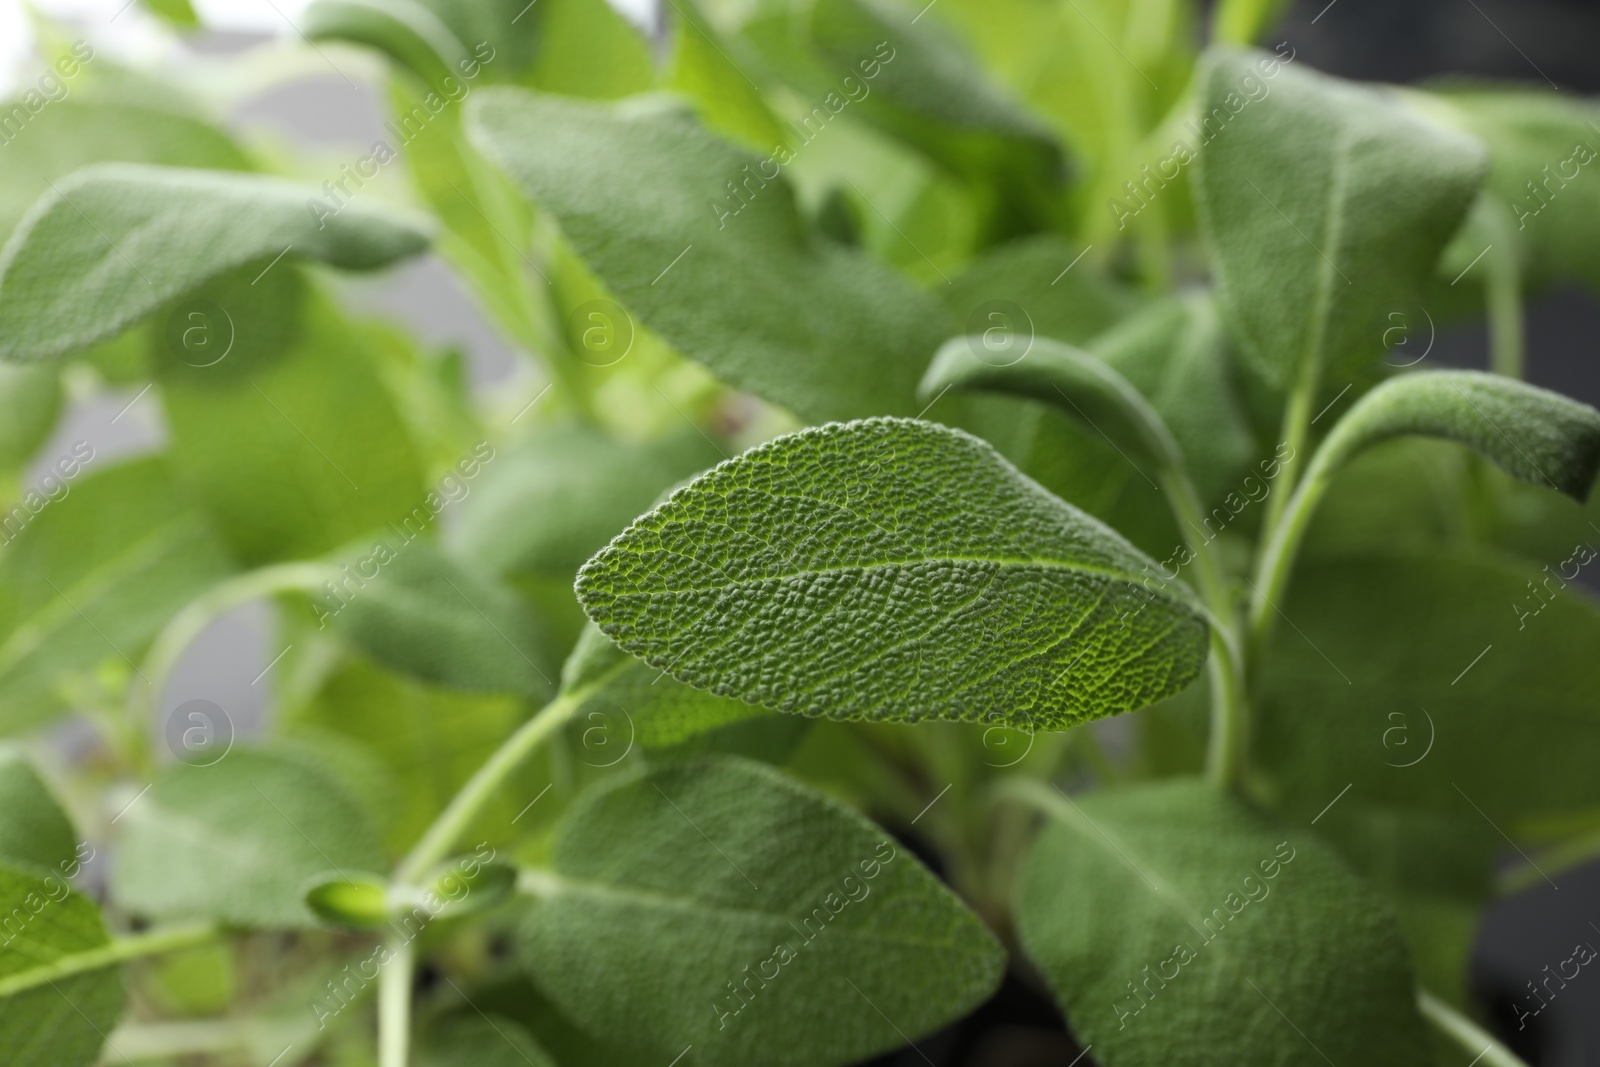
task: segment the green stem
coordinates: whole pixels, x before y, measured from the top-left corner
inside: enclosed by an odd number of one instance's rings
[[[447,854],[494,793],[548,736],[563,726],[586,700],[589,691],[587,687],[557,697],[526,722],[499,747],[462,788],[395,869],[394,880],[399,885],[410,885]]]
[[[223,581],[189,603],[169,620],[150,647],[137,678],[130,683],[127,701],[127,727],[130,734],[130,747],[135,766],[146,773],[150,767],[147,732],[150,708],[157,703],[182,653],[219,615],[246,603],[281,592],[313,590],[336,575],[338,570],[326,562],[298,562],[265,567]]]
[[[1524,1061],[1480,1026],[1426,990],[1420,988],[1416,997],[1420,1013],[1443,1034],[1453,1040],[1464,1050],[1477,1057],[1473,1062],[1484,1067],[1529,1067]]]
[[[11,997],[25,990],[79,974],[140,958],[194,947],[211,942],[221,935],[221,926],[207,922],[170,927],[114,939],[102,946],[61,956],[47,964],[22,970],[0,978],[0,999]]]
[[[1520,271],[1515,247],[1508,241],[1504,243],[1504,252],[1497,248],[1488,256],[1486,294],[1490,339],[1491,368],[1495,373],[1520,380],[1524,377],[1524,314]]]
[[[1248,662],[1255,662],[1270,635],[1280,602],[1309,523],[1331,480],[1314,462],[1306,477],[1293,493],[1280,521],[1273,526],[1258,559],[1253,585],[1249,622]]]
[[[1263,524],[1263,536],[1270,538],[1282,518],[1286,505],[1286,499],[1295,486],[1300,462],[1307,443],[1320,373],[1313,360],[1306,360],[1287,401],[1283,426],[1283,444],[1289,448],[1289,456],[1281,461],[1277,479],[1282,491],[1269,498]]]
[[[378,1023],[379,1067],[407,1067],[412,984],[415,958],[410,941],[395,936],[389,942],[391,956],[381,969],[379,980]]]

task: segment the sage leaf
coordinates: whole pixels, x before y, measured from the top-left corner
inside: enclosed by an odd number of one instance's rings
[[[54,428],[62,407],[63,395],[58,367],[0,364],[0,470],[19,471],[47,439]],[[49,474],[59,478],[61,472],[53,470]]]
[[[1388,380],[1362,397],[1333,428],[1314,461],[1319,475],[1330,476],[1355,455],[1374,444],[1405,434],[1439,437],[1465,444],[1516,478],[1561,491],[1580,502],[1586,500],[1600,467],[1600,411],[1565,396],[1498,375],[1469,371],[1411,373]]]
[[[561,224],[563,234],[586,264],[642,324],[731,384],[813,420],[914,413],[916,377],[942,339],[938,306],[893,272],[812,232],[796,210],[793,191],[780,173],[770,178],[753,155],[706,132],[681,113],[644,110],[638,103],[607,105],[497,89],[477,92],[467,105],[469,139]],[[793,307],[827,308],[827,314],[794,315]],[[748,183],[741,197],[732,197],[727,183]],[[646,187],[635,180],[638,174],[652,175]]]
[[[1082,346],[1139,308],[1138,296],[1108,277],[1083,255],[1087,250],[1052,235],[1040,235],[1007,243],[980,253],[938,293],[954,317],[957,328],[971,334],[1000,324],[1029,336],[1035,334]],[[1013,324],[1003,322],[1006,303],[1022,310],[1025,320]],[[998,310],[1001,320],[992,316]]]
[[[70,821],[32,763],[20,748],[0,745],[0,809],[8,813],[0,826],[0,865],[16,868],[33,868],[49,872],[74,870],[77,836]]]
[[[560,1065],[543,1049],[526,1028],[507,1018],[475,1013],[448,1016],[430,1029],[419,1057],[422,1067],[569,1067],[564,1060]]]
[[[1427,1034],[1414,1006],[1414,978],[1395,919],[1382,898],[1349,872],[1327,848],[1301,831],[1282,829],[1204,782],[1181,780],[1076,798],[1062,796],[1024,863],[1016,891],[1018,933],[1029,956],[1042,970],[1077,1035],[1107,1067],[1161,1063],[1181,1067],[1234,1063],[1297,1065],[1315,1062],[1411,1065],[1427,1061]]]
[[[527,915],[523,932],[527,966],[548,996],[579,1025],[596,1034],[625,1033],[671,1057],[693,1043],[695,1062],[710,1067],[763,1063],[784,1067],[847,1065],[899,1046],[959,1017],[987,997],[999,981],[1005,953],[980,921],[913,856],[863,817],[762,765],[726,757],[659,767],[609,780],[582,795],[562,821],[551,856],[551,869],[528,879],[540,902]]]
[[[420,224],[389,209],[357,202],[321,219],[306,206],[321,191],[275,178],[133,164],[103,164],[83,169],[61,180],[29,212],[0,252],[0,359],[47,359],[113,336],[169,300],[230,269],[258,261],[264,266],[278,255],[315,259],[348,269],[372,269],[421,251],[429,239]]]
[[[123,835],[113,862],[112,882],[118,901],[133,913],[156,917],[208,918],[247,927],[300,928],[317,925],[318,918],[304,903],[303,890],[309,880],[331,870],[346,880],[388,867],[375,831],[355,801],[338,782],[306,762],[263,750],[238,749],[211,766],[175,765],[162,774],[120,819]]]
[[[1415,297],[1432,276],[1439,255],[1466,215],[1484,175],[1486,153],[1476,140],[1408,108],[1394,93],[1353,85],[1253,51],[1213,50],[1200,77],[1200,120],[1205,139],[1196,159],[1195,201],[1223,312],[1246,357],[1269,379],[1281,385],[1372,364],[1382,355],[1385,315]]]
[[[1144,706],[1184,687],[1199,671],[1206,656],[1207,626],[1191,595],[1180,586],[1145,588],[1148,560],[1113,532],[1026,479],[982,441],[958,431],[912,420],[875,419],[811,429],[776,439],[706,473],[629,527],[580,571],[576,591],[590,617],[621,647],[688,684],[783,711],[819,717],[900,721],[931,719],[1002,723],[1025,729],[1055,729]]]
[[[6,916],[4,951],[0,951],[0,1043],[10,1067],[86,1067],[96,1061],[106,1037],[122,1014],[125,998],[119,969],[107,961],[93,967],[84,957],[110,945],[98,908],[87,897],[69,891],[65,881],[30,870],[0,866],[0,913]]]
[[[436,91],[443,91],[447,77],[459,82],[467,70],[481,67],[469,57],[468,50],[436,13],[416,0],[387,0],[381,5],[371,0],[316,0],[305,11],[299,28],[308,40],[340,40],[372,47],[384,52]]]

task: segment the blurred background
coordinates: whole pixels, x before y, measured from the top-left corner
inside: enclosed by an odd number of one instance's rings
[[[1352,78],[1412,83],[1464,74],[1600,95],[1600,3],[1551,0],[1313,0],[1292,4],[1278,33],[1308,66]],[[1478,934],[1471,983],[1513,1049],[1544,1067],[1600,1067],[1600,979],[1580,980],[1525,1030],[1518,1032],[1510,1005],[1526,976],[1571,953],[1570,930],[1592,925],[1600,938],[1600,863],[1564,875],[1560,892],[1544,884],[1496,905]],[[134,0],[35,0],[34,6],[112,56],[174,72],[196,62],[214,63],[276,39],[298,42],[297,21],[308,0],[193,0],[205,29],[179,40]],[[310,59],[302,74],[257,93],[241,92],[228,124],[251,142],[277,142],[305,157],[336,162],[353,158],[381,135],[385,109],[378,68],[338,52],[338,67]],[[374,279],[341,279],[355,306],[407,323],[425,343],[463,352],[476,390],[493,394],[528,372],[449,270],[430,254]],[[265,608],[250,607],[231,614],[194,644],[174,678],[167,703],[206,698],[226,708],[242,736],[260,730],[266,686],[257,684],[276,654]],[[1600,407],[1600,301],[1574,287],[1533,298],[1527,312],[1527,379]],[[52,457],[85,440],[107,459],[154,450],[164,439],[157,408],[132,390],[79,398],[40,455]],[[961,1063],[996,1031],[1010,1031],[1015,1049],[1028,1046],[1021,1033],[1037,1034],[1037,1063],[1054,1063],[1067,1047],[1046,1033],[1059,1024],[1049,1003],[1009,985],[990,1007],[956,1031],[921,1044],[939,1062]],[[18,0],[0,0],[0,89],[13,92],[35,51],[28,18]],[[1441,329],[1427,358],[1441,364],[1485,369],[1489,358],[1486,326]],[[615,6],[648,33],[658,26],[653,0],[612,0]],[[922,1063],[923,1054],[908,1050],[880,1063]],[[70,729],[61,744],[75,743]]]

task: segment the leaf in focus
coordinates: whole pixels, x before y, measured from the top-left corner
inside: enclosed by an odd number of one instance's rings
[[[584,702],[573,718],[582,725],[588,725],[584,739],[587,748],[591,730],[604,731],[604,740],[610,743],[612,733],[620,724],[611,721],[617,715],[631,728],[627,735],[647,750],[669,747],[735,722],[770,714],[758,707],[686,685],[621,650],[592,623],[585,628],[562,672],[563,694],[585,693]]]
[[[796,210],[793,193],[781,174],[768,178],[747,152],[704,131],[689,116],[636,102],[607,105],[501,90],[480,92],[467,104],[470,139],[560,224],[566,239],[611,293],[647,327],[727,382],[814,421],[883,413],[914,414],[916,378],[942,338],[941,315],[932,301],[890,270],[811,232]],[[747,183],[744,200],[731,197],[726,182]],[[794,308],[827,309],[797,316]]]
[[[816,717],[897,721],[944,719],[1053,730],[1144,706],[1180,689],[1200,671],[1207,652],[1207,628],[1199,609],[1180,586],[1147,589],[1143,577],[1154,564],[1116,534],[1027,479],[983,442],[964,433],[913,420],[873,419],[806,430],[776,439],[710,471],[632,525],[580,570],[577,592],[588,614],[620,646],[688,684],[779,710]]]
[[[1395,376],[1362,397],[1337,423],[1317,455],[1318,470],[1330,474],[1366,447],[1398,436],[1419,435],[1449,439],[1468,446],[1514,477],[1560,491],[1580,502],[1586,500],[1600,467],[1600,411],[1565,396],[1499,375],[1473,371],[1443,371]]]
[[[233,571],[226,549],[203,514],[176,491],[161,460],[144,458],[101,470],[93,460],[53,502],[41,497],[37,511],[25,500],[0,517],[8,534],[21,527],[0,558],[0,733],[19,733],[43,723],[63,707],[62,687],[72,678],[109,659],[131,672],[146,644],[174,613]]]
[[[310,878],[331,870],[346,878],[388,868],[374,828],[342,785],[308,763],[264,750],[236,749],[211,766],[170,766],[122,818],[122,837],[113,863],[112,883],[118,903],[131,912],[157,918],[208,918],[246,927],[305,928],[319,923],[302,899],[303,888]]]
[[[8,1067],[85,1067],[96,1062],[106,1036],[122,1015],[125,999],[119,967],[103,966],[64,976],[53,975],[51,966],[69,961],[75,955],[102,949],[110,942],[97,907],[88,897],[72,892],[58,877],[0,865],[0,914],[6,915],[6,949],[0,952],[0,1042]]]
[[[1209,1067],[1221,1063],[1300,1065],[1320,1061],[1413,1067],[1426,1059],[1427,1035],[1413,1002],[1414,978],[1395,919],[1382,899],[1347,870],[1326,847],[1302,831],[1284,830],[1202,781],[1181,780],[1062,800],[1049,825],[1037,839],[1019,877],[1016,901],[1019,937],[1060,1001],[1075,1035],[1095,1048],[1095,1059],[1109,1067],[1160,1063],[1177,1067]]]
[[[1255,51],[1213,50],[1200,84],[1201,123],[1208,139],[1198,153],[1195,199],[1224,317],[1247,358],[1278,385],[1368,365],[1382,355],[1385,315],[1412,300],[1432,276],[1440,254],[1465,217],[1482,181],[1486,159],[1480,143],[1407,107],[1396,94],[1335,79]]]
[[[391,533],[354,563],[355,580],[339,579],[335,588],[350,599],[344,604],[320,596],[322,610],[332,613],[332,626],[376,662],[402,674],[448,689],[521,694],[543,700],[554,694],[554,670],[539,620],[511,591],[461,565],[424,538],[406,542]]]
[[[278,255],[314,259],[348,269],[373,269],[424,250],[429,237],[414,219],[370,204],[354,203],[322,218],[306,204],[321,191],[277,178],[137,164],[103,164],[83,169],[63,179],[31,209],[0,253],[0,357],[17,360],[51,358],[113,336],[164,303],[229,270],[259,261],[264,267]]]
[[[524,924],[525,963],[546,994],[579,1025],[596,1034],[626,1033],[671,1058],[692,1042],[695,1062],[710,1067],[758,1062],[778,1067],[845,1065],[900,1046],[960,1017],[990,995],[1001,977],[1005,953],[979,920],[913,856],[862,816],[764,766],[727,757],[659,767],[609,780],[585,793],[563,819],[551,857],[551,871],[538,874],[534,892],[540,897]]]
[[[45,870],[67,869],[73,862],[78,839],[71,822],[25,753],[18,747],[0,745],[0,810],[6,813],[0,824],[0,865]]]

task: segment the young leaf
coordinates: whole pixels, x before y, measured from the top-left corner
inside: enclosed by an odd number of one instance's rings
[[[1200,111],[1206,139],[1198,154],[1195,196],[1201,227],[1218,282],[1219,299],[1236,339],[1261,372],[1280,385],[1375,360],[1383,351],[1384,315],[1413,296],[1430,279],[1438,256],[1465,216],[1484,176],[1485,153],[1477,141],[1407,108],[1396,96],[1301,69],[1258,52],[1219,50],[1212,52],[1200,83]]]
[[[372,204],[354,203],[321,219],[306,206],[320,191],[275,178],[133,164],[107,164],[86,168],[56,183],[23,220],[0,253],[0,359],[52,358],[114,335],[169,300],[230,269],[258,261],[264,266],[279,255],[315,259],[348,269],[372,269],[421,251],[429,239],[418,222]]]
[[[41,724],[62,707],[62,685],[108,659],[131,674],[146,643],[173,614],[233,570],[225,548],[203,516],[173,489],[163,463],[150,458],[97,471],[93,465],[84,473],[79,452],[76,476],[55,501],[33,493],[1,517],[0,527],[15,537],[0,555],[0,733],[16,733]]]
[[[645,110],[639,103],[604,105],[499,89],[477,93],[468,104],[468,136],[559,222],[567,240],[610,291],[648,327],[729,383],[813,420],[915,412],[916,378],[942,338],[941,314],[930,299],[892,272],[811,232],[798,214],[788,181],[739,148],[708,133],[681,113]],[[827,308],[826,314],[795,314],[798,307]]]
[[[1449,439],[1468,446],[1516,478],[1561,491],[1581,502],[1586,500],[1600,468],[1600,411],[1562,395],[1498,375],[1469,370],[1406,374],[1389,380],[1362,397],[1334,427],[1314,461],[1317,475],[1331,476],[1354,456],[1374,444],[1402,435],[1419,435]]]
[[[389,913],[387,899],[388,887],[384,881],[376,877],[361,875],[348,877],[335,871],[326,871],[312,877],[303,888],[303,897],[307,908],[326,924],[356,929],[374,929],[382,926]]]
[[[64,870],[74,862],[77,837],[70,821],[23,751],[8,745],[0,748],[0,810],[7,814],[0,824],[0,865],[41,869],[45,871]]]
[[[376,834],[364,814],[342,786],[309,764],[264,750],[236,750],[211,767],[180,765],[168,769],[121,817],[123,836],[114,860],[112,879],[117,901],[132,912],[155,917],[209,918],[249,927],[310,927],[319,922],[302,898],[308,880],[332,870],[345,879],[388,867]]]
[[[368,579],[364,567],[348,602],[332,616],[334,627],[374,660],[398,672],[444,688],[550,696],[554,692],[553,671],[539,621],[515,595],[496,582],[478,575],[443,554],[429,541],[397,542],[388,553],[367,555],[374,574]]]
[[[605,743],[613,743],[612,732],[633,739],[646,750],[673,746],[726,725],[766,714],[761,708],[683,684],[618,648],[599,628],[592,623],[586,627],[562,671],[563,693],[585,692],[585,705],[574,718],[604,734]],[[624,735],[619,732],[624,723],[632,728]],[[613,723],[612,717],[619,715],[623,723]],[[603,735],[598,732],[593,735],[597,742]]]
[[[961,1016],[988,996],[1000,979],[1005,953],[979,920],[916,859],[863,817],[760,764],[726,758],[659,767],[608,781],[584,794],[561,823],[548,870],[528,879],[539,900],[523,927],[527,965],[544,991],[579,1025],[596,1034],[624,1033],[671,1058],[692,1043],[695,1063],[711,1067],[764,1063],[777,1067],[845,1065],[902,1045]]]
[[[1151,562],[1114,533],[1028,480],[984,443],[962,432],[912,420],[876,419],[806,430],[777,439],[714,469],[635,522],[581,570],[576,591],[588,614],[623,648],[692,685],[788,712],[833,718],[896,721],[945,719],[1051,730],[1138,708],[1177,691],[1198,674],[1206,656],[1207,628],[1199,609],[1180,587],[1145,588]]]
[[[0,866],[0,914],[5,916],[4,947],[0,954],[0,1048],[4,1048],[7,1067],[86,1067],[95,1062],[108,1034],[121,1015],[125,1000],[120,973],[111,960],[96,966],[77,966],[110,943],[97,908],[89,898],[69,891],[64,881],[29,870]]]
[[[1108,1067],[1158,1063],[1179,1067],[1235,1063],[1267,1064],[1356,1063],[1398,1067],[1427,1061],[1427,1036],[1414,1005],[1414,980],[1395,920],[1380,896],[1348,872],[1326,847],[1299,831],[1284,831],[1206,783],[1177,781],[1073,799],[1062,797],[1051,823],[1038,838],[1019,878],[1016,901],[1019,936],[1063,1006],[1074,1034],[1095,1048],[1095,1059]]]
[[[949,388],[996,391],[1035,399],[1051,405],[1092,433],[1101,434],[1112,446],[1153,476],[1183,469],[1182,453],[1158,414],[1128,381],[1097,358],[1072,346],[1044,338],[1036,339],[1020,361],[996,364],[977,355],[985,350],[981,335],[950,339],[937,353],[918,390],[924,400],[931,400]]]

